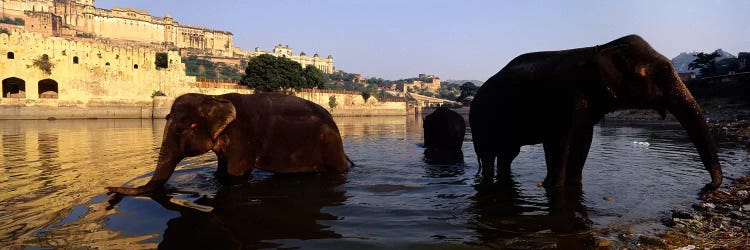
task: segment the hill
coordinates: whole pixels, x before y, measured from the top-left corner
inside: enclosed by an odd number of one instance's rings
[[[677,72],[693,72],[697,74],[700,73],[698,69],[689,70],[688,64],[697,58],[695,55],[699,52],[694,52],[686,53],[688,52],[683,52],[671,60]],[[724,59],[731,58],[735,58],[737,57],[721,49],[717,49],[716,51],[720,56],[715,61],[720,61]]]

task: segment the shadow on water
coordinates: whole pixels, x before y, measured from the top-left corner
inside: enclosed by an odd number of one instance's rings
[[[344,177],[327,175],[297,175],[293,176],[275,176],[265,179],[251,181],[241,186],[223,187],[212,196],[192,197],[185,195],[172,196],[162,193],[149,197],[167,210],[179,212],[179,216],[169,220],[158,247],[162,249],[240,249],[275,248],[283,245],[267,241],[281,239],[298,239],[302,240],[319,239],[336,239],[342,237],[327,226],[319,224],[320,221],[337,220],[336,216],[320,211],[325,207],[341,205],[346,199],[345,191],[336,188],[345,182]],[[185,196],[195,204],[214,208],[210,212],[200,211],[190,206],[177,205],[175,199],[186,201]],[[109,202],[116,204],[121,197],[115,197]]]
[[[485,184],[474,184],[478,166],[469,131],[466,135],[461,153],[434,152],[414,145],[424,142],[421,117],[337,118],[347,154],[358,164],[342,177],[310,175],[291,176],[253,175],[253,180],[242,186],[222,187],[215,180],[216,157],[209,154],[184,160],[166,185],[181,190],[174,196],[126,197],[113,209],[108,210],[104,187],[115,185],[137,185],[145,183],[154,169],[160,147],[165,120],[3,121],[0,126],[0,248],[98,248],[102,249],[169,248],[205,249],[250,248],[391,249],[446,248],[550,248],[575,249],[590,248],[590,235],[601,230],[634,228],[636,232],[660,228],[659,217],[675,207],[689,206],[708,177],[692,143],[678,123],[608,123],[595,127],[594,138],[584,172],[583,191],[564,193],[548,191],[535,185],[545,177],[543,148],[539,146],[524,147],[514,162],[512,177]],[[719,143],[722,163],[727,178],[741,175],[747,170],[746,149]],[[202,212],[178,200],[213,207],[211,212]],[[635,142],[649,142],[649,147]]]
[[[579,249],[583,247],[589,247],[590,236],[588,232],[591,227],[592,223],[588,216],[581,188],[573,188],[566,191],[558,189],[546,189],[546,201],[523,196],[519,184],[510,176],[504,176],[493,182],[482,182],[475,185],[476,194],[470,198],[471,202],[469,210],[474,216],[470,225],[479,235],[480,244],[502,248],[545,249]]]
[[[429,164],[452,165],[464,165],[464,156],[462,150],[442,150],[434,148],[425,148],[424,153],[424,159],[425,163]]]

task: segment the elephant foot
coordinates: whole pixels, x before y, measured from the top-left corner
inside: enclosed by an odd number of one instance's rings
[[[566,184],[562,181],[557,180],[553,181],[550,181],[549,178],[546,178],[542,183],[545,188],[550,189],[557,189],[561,190],[564,189],[565,185]]]
[[[701,189],[702,190],[698,193],[702,196],[703,196],[712,192],[716,190],[720,187],[720,183],[718,184],[712,182],[707,184]]]

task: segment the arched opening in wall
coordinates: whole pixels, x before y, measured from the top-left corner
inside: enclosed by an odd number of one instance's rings
[[[74,56],[73,59],[73,64],[79,64],[79,58],[76,56]]]
[[[110,64],[111,63],[107,62],[106,61],[105,66],[110,66]]]
[[[138,64],[134,64],[133,68],[136,69],[140,68],[139,67]]]
[[[171,62],[171,60],[168,60],[168,54],[166,53],[156,53],[155,58],[155,65],[156,69],[161,69],[168,68],[169,66],[169,62]]]
[[[26,98],[25,91],[25,81],[19,78],[13,77],[3,79],[2,84],[2,94],[3,98]]]
[[[45,79],[38,82],[38,90],[39,98],[46,99],[57,99],[58,97],[58,84],[55,80],[49,79]]]
[[[14,52],[7,52],[7,59],[14,59],[14,56],[15,58]]]

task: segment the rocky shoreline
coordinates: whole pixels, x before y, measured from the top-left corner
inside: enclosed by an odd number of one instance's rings
[[[655,235],[641,234],[635,234],[629,231],[619,235],[619,244],[615,248],[606,238],[597,238],[594,246],[605,249],[613,248],[620,249],[679,249],[683,250],[694,249],[750,249],[750,169],[744,176],[733,180],[730,184],[714,191],[701,195],[701,201],[692,205],[689,209],[671,210],[671,216],[661,220],[668,227],[666,231]],[[746,120],[710,123],[710,129],[716,140],[724,142],[730,142],[746,148],[746,167],[750,161],[750,121]],[[653,120],[654,116],[641,112],[634,112],[621,116],[614,116],[614,119],[627,120]]]
[[[663,223],[671,228],[659,236],[663,243],[665,248],[674,249],[750,249],[750,176],[745,176],[736,179],[724,188],[705,194],[701,197],[702,201],[692,205],[692,209],[686,210],[673,210],[671,217],[664,219]],[[750,162],[750,121],[745,120],[730,122],[723,122],[712,124],[711,129],[717,140],[734,142],[746,147],[746,161]]]

